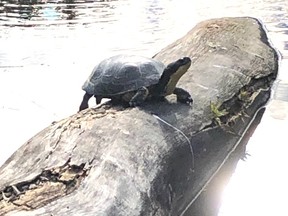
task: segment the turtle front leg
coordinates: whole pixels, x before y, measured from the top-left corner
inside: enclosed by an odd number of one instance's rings
[[[87,93],[85,93],[85,94],[82,101],[80,106],[79,111],[81,111],[88,108],[88,103],[89,99],[94,95],[91,95]]]
[[[137,90],[136,94],[133,96],[129,102],[129,105],[132,107],[136,106],[144,102],[147,97],[149,93],[149,90],[145,87],[141,87],[141,88]]]
[[[190,94],[190,93],[185,90],[181,88],[176,87],[173,92],[177,97],[177,101],[182,103],[191,104],[193,103],[193,100]]]

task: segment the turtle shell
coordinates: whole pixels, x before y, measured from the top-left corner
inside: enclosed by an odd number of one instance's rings
[[[148,87],[151,85],[158,83],[160,77],[165,67],[163,63],[153,59],[139,56],[131,55],[117,55],[104,60],[95,66],[91,74],[87,80],[82,87],[83,90],[92,95],[110,96],[123,94],[127,92],[134,91],[138,89],[143,86]]]

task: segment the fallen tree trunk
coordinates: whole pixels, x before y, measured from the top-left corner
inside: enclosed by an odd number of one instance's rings
[[[51,125],[33,137],[11,156],[0,169],[0,215],[62,215],[182,215],[203,188],[235,148],[256,113],[269,99],[271,86],[276,76],[278,67],[278,57],[267,41],[267,37],[260,23],[254,18],[223,18],[205,21],[197,25],[185,36],[158,53],[155,58],[167,63],[184,56],[193,57],[193,63],[187,74],[185,74],[178,85],[189,91],[194,99],[193,107],[176,103],[173,97],[161,102],[149,102],[138,108],[124,108],[107,104],[83,111]]]

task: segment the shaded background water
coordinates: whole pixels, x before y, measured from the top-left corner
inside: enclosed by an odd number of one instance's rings
[[[22,0],[20,5],[14,0],[0,1],[0,146],[0,165],[4,162],[19,146],[53,121],[59,120],[75,113],[80,103],[83,94],[81,86],[97,62],[103,58],[120,53],[131,53],[146,56],[152,56],[167,45],[182,36],[200,21],[205,19],[228,16],[253,16],[261,19],[267,28],[270,39],[283,55],[281,70],[278,79],[284,86],[288,84],[287,64],[288,52],[288,0],[203,0],[199,1],[183,0],[149,0],[141,1],[133,0],[89,1]],[[278,131],[276,137],[268,130],[263,132],[272,136],[271,140],[254,138],[248,146],[251,156],[244,162],[239,162],[237,169],[224,194],[221,215],[288,215],[288,202],[282,196],[288,193],[286,173],[285,169],[288,161],[283,153],[288,152],[283,140],[288,138],[282,135],[288,130],[288,107],[286,102],[281,103],[272,103],[273,115],[282,120],[273,128]],[[255,190],[255,185],[260,185],[252,175],[247,167],[253,167],[261,173],[267,174],[267,180]],[[288,101],[288,92],[284,88],[281,98]],[[271,124],[268,117],[264,119],[267,124]],[[264,153],[257,156],[257,152]],[[260,164],[265,164],[263,168]]]

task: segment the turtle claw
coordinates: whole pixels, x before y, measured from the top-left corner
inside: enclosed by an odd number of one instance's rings
[[[193,100],[191,96],[187,98],[186,103],[190,105],[194,104],[193,103]]]
[[[178,98],[177,96],[177,101],[183,103],[190,105],[194,104],[193,103],[193,100],[191,96],[190,96],[186,98]]]

